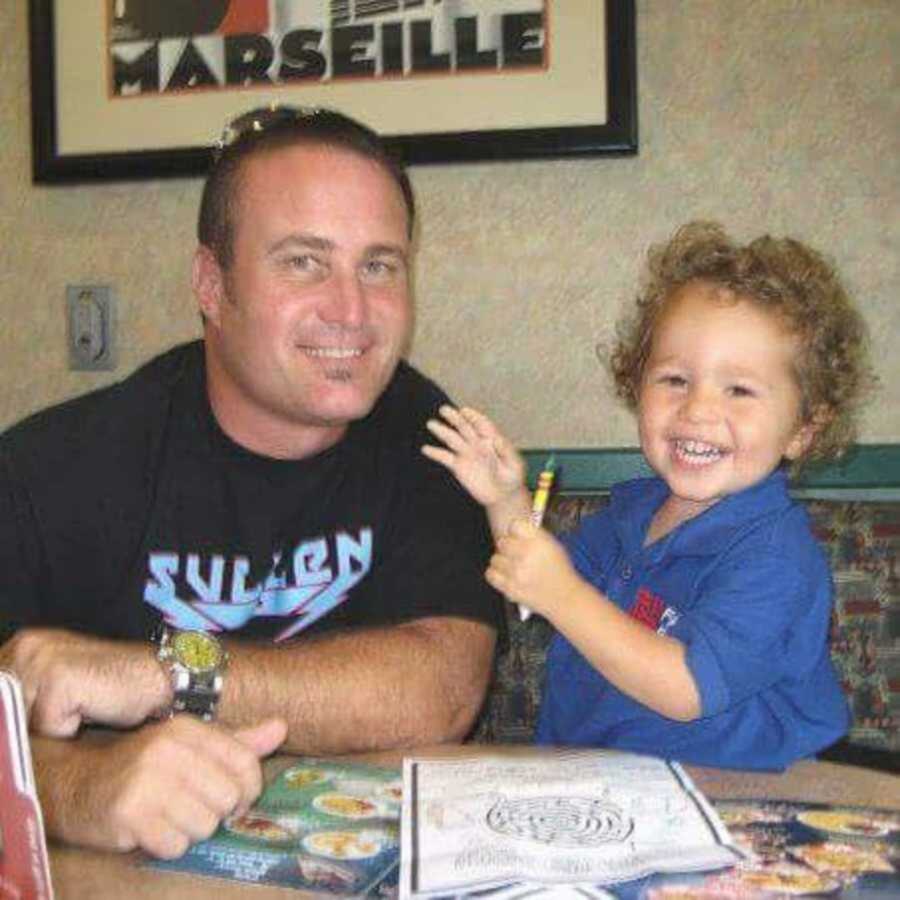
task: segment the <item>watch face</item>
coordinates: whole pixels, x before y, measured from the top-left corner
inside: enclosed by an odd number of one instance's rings
[[[177,632],[172,641],[173,654],[175,659],[192,671],[207,671],[217,668],[222,663],[224,655],[221,645],[216,639],[202,632],[194,631]]]

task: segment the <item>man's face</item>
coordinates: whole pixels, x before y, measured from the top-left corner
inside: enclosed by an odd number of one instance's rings
[[[223,271],[207,247],[198,248],[194,269],[194,289],[204,316],[209,390],[212,406],[223,429],[237,442],[265,455],[292,458],[322,449],[338,440],[348,422],[366,416],[387,384],[408,341],[412,324],[406,208],[399,188],[381,165],[349,151],[314,145],[280,149],[245,161],[237,179],[232,264]]]

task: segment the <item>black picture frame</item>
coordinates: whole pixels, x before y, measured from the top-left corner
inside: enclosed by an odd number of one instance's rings
[[[490,161],[634,155],[638,148],[636,34],[635,0],[606,0],[605,15],[606,73],[606,119],[596,124],[585,125],[430,133],[386,134],[386,139],[409,165]],[[57,3],[67,0],[29,0],[33,175],[35,184],[58,184],[191,176],[203,173],[210,163],[209,146],[189,146],[170,148],[137,148],[123,152],[67,153],[60,150],[58,142],[56,56],[54,20]]]

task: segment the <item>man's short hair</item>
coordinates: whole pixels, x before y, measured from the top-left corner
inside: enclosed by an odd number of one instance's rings
[[[273,106],[253,109],[238,116],[227,125],[215,149],[213,162],[206,179],[201,200],[197,228],[198,241],[211,249],[222,269],[232,264],[237,192],[241,167],[247,158],[297,145],[317,145],[347,150],[379,164],[394,181],[401,192],[407,210],[407,230],[411,237],[415,215],[415,203],[411,184],[401,161],[373,130],[351,118],[334,110],[285,106]]]

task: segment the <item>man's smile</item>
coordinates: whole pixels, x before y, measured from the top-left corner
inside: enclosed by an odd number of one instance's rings
[[[306,355],[319,358],[336,359],[347,359],[359,357],[363,355],[364,351],[360,348],[320,347],[302,346],[300,348]]]

